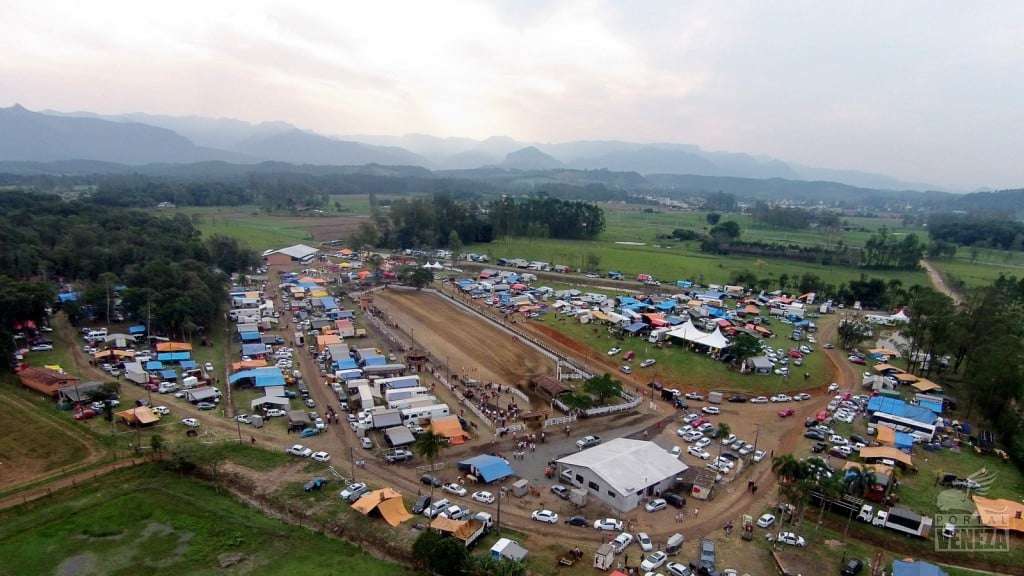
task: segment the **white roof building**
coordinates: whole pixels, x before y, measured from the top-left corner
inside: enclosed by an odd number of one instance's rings
[[[572,470],[569,474],[575,487],[582,488],[617,510],[627,512],[635,508],[643,497],[654,497],[671,489],[677,476],[687,469],[686,465],[677,458],[653,442],[619,438],[557,460],[560,477],[567,470]]]
[[[265,253],[264,256],[276,253],[287,255],[296,261],[306,261],[311,259],[320,251],[317,249],[303,244],[299,244]]]

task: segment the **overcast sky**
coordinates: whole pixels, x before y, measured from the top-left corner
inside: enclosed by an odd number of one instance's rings
[[[252,120],[282,120],[330,134],[423,132],[443,136],[483,137],[500,134],[536,141],[606,138],[693,143],[709,149],[749,152],[822,167],[860,169],[962,189],[1024,186],[1024,2],[739,2],[515,0],[494,3],[450,1],[279,2],[206,0],[199,2],[63,2],[0,0],[0,106],[19,102],[29,108],[222,116]]]

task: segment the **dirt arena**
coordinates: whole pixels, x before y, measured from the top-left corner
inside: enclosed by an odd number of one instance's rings
[[[383,311],[407,333],[413,336],[417,344],[439,359],[446,359],[453,374],[482,381],[518,386],[523,390],[532,377],[545,374],[553,375],[555,370],[554,361],[484,320],[461,310],[441,297],[427,292],[384,290],[374,293],[374,305]]]

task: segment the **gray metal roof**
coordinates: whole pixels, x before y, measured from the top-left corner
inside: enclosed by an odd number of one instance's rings
[[[620,494],[627,495],[677,475],[686,470],[687,466],[670,453],[653,442],[622,438],[618,438],[571,455],[561,458],[556,462],[569,466],[588,468]]]

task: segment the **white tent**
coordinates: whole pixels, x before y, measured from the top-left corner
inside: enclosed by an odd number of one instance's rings
[[[436,263],[432,263],[424,264],[422,267],[426,269],[440,270],[443,269],[443,265],[438,262],[434,262]]]
[[[668,332],[669,337],[677,338],[682,340],[720,350],[730,346],[728,341],[717,326],[714,331],[709,333],[699,330],[693,325],[691,321],[687,320],[687,322],[672,331]]]

